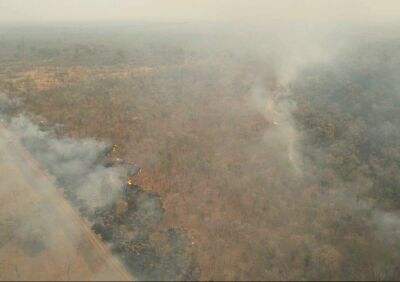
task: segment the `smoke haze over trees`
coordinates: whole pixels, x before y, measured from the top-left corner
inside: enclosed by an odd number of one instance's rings
[[[269,24],[250,22],[237,29],[226,23],[118,23],[113,24],[87,23],[78,28],[72,24],[17,26],[0,29],[0,92],[0,108],[10,128],[38,161],[55,179],[66,195],[136,278],[147,280],[400,280],[400,83],[400,46],[399,27],[394,25],[343,24],[347,29],[329,24],[294,26],[273,21]],[[135,164],[142,170],[128,181],[126,169],[106,164],[105,159]]]

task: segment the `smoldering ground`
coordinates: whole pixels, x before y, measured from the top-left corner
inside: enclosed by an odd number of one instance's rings
[[[9,98],[4,94],[0,94],[2,105],[0,113],[8,128],[17,139],[32,155],[39,164],[63,191],[67,199],[81,211],[81,215],[93,224],[93,230],[100,235],[105,242],[109,243],[114,254],[118,256],[137,279],[146,280],[192,280],[198,278],[198,270],[188,248],[190,241],[184,231],[177,228],[160,228],[163,218],[164,210],[157,194],[144,191],[139,186],[126,184],[129,173],[126,167],[115,165],[106,160],[106,155],[110,152],[111,148],[109,144],[90,139],[82,140],[76,140],[65,137],[57,137],[55,133],[51,128],[43,129],[38,125],[34,124],[26,115],[18,114],[14,116],[6,115],[17,110],[22,104],[19,100]],[[29,218],[25,217],[17,222],[1,221],[0,241],[4,243],[15,237],[27,253],[34,256],[39,254],[46,249],[48,245],[55,244],[54,235],[57,224],[64,224],[57,219],[52,210],[51,196],[47,202],[36,204],[31,211]],[[164,238],[162,246],[152,237]],[[9,187],[1,187],[11,193]],[[32,181],[35,182],[35,176],[31,176]],[[79,237],[75,242],[79,245]],[[11,179],[16,175],[9,175]],[[68,234],[71,238],[75,234]],[[101,279],[101,274],[97,277]]]

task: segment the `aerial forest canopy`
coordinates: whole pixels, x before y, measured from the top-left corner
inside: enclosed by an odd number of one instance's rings
[[[239,35],[226,26],[214,30],[199,23],[183,25],[131,24],[110,26],[87,25],[79,29],[67,25],[0,28],[0,92],[0,114],[43,168],[54,176],[65,196],[90,223],[92,228],[121,260],[135,278],[146,280],[400,280],[400,39],[389,29],[357,37],[340,35],[315,49],[336,49],[326,60],[310,60],[302,51],[302,44],[313,46],[314,42],[276,43],[277,33]],[[113,194],[103,202],[97,193]],[[129,180],[121,166],[131,169]]]
[[[341,56],[332,64],[318,65],[307,68],[293,84],[292,97],[296,100],[298,108],[293,113],[301,131],[307,140],[303,142],[304,154],[320,167],[322,186],[328,186],[335,183],[337,179],[348,183],[360,181],[365,181],[363,196],[377,200],[376,205],[386,210],[399,208],[400,179],[399,174],[400,148],[398,142],[400,135],[400,99],[398,78],[400,74],[399,59],[399,42],[394,40],[387,42],[373,42],[367,45],[356,46]]]

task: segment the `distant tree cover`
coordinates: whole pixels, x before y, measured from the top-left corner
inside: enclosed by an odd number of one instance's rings
[[[174,35],[174,41],[167,40],[158,28],[147,28],[135,30],[131,28],[124,31],[109,30],[105,27],[78,27],[74,28],[62,27],[47,28],[35,27],[3,27],[0,30],[0,61],[15,62],[27,61],[30,65],[41,63],[54,66],[61,65],[81,65],[96,66],[120,64],[127,65],[144,65],[151,66],[163,64],[173,64],[182,63],[186,56],[185,49],[180,44],[188,45],[191,41],[186,42],[181,39],[179,33]],[[189,35],[190,40],[196,41],[195,35]],[[100,31],[105,28],[105,32]]]
[[[349,51],[332,64],[312,66],[303,73],[296,81],[293,86],[292,93],[298,107],[294,114],[301,131],[305,136],[304,151],[327,172],[322,180],[326,185],[335,180],[332,174],[345,181],[355,181],[359,178],[364,178],[370,180],[372,187],[365,194],[378,200],[377,205],[386,208],[400,208],[400,102],[400,86],[398,78],[400,74],[400,54],[398,50],[400,43],[396,41],[382,43],[378,42]]]

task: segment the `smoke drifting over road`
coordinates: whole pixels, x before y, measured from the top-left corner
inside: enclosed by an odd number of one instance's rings
[[[157,194],[144,191],[139,186],[126,184],[130,170],[122,166],[112,166],[105,159],[111,148],[109,144],[90,139],[76,140],[66,137],[57,137],[54,130],[42,128],[25,115],[21,114],[14,116],[6,115],[11,113],[15,114],[22,104],[16,99],[9,98],[1,92],[0,97],[2,104],[0,116],[6,123],[11,138],[15,137],[14,142],[21,143],[32,155],[40,166],[65,194],[67,199],[81,211],[81,215],[93,223],[93,230],[101,236],[103,240],[111,245],[113,253],[122,259],[128,269],[132,271],[136,278],[148,280],[174,280],[193,279],[196,269],[190,253],[186,248],[191,244],[185,232],[176,228],[161,229],[157,227],[163,220],[164,211],[160,200]],[[53,215],[52,205],[56,204],[54,199],[57,192],[51,188],[47,193],[37,191],[44,197],[46,202],[39,203],[28,218],[23,218],[15,224],[19,228],[13,228],[0,222],[0,226],[4,228],[5,235],[0,232],[0,238],[14,236],[19,243],[26,245],[26,251],[33,255],[39,254],[51,245],[57,244],[54,238],[55,230],[62,222]],[[161,236],[166,238],[161,251],[152,240],[151,236]],[[130,244],[139,244],[145,253],[131,253]],[[102,279],[110,277],[107,268],[104,273],[99,272],[95,279]],[[79,244],[80,237],[72,233],[68,235],[75,245]],[[10,182],[17,175],[9,174]],[[126,236],[132,232],[136,235],[131,238]],[[34,175],[31,182],[37,182]],[[0,144],[4,141],[0,137]]]
[[[10,120],[9,126],[10,130],[16,134],[20,139],[21,143],[27,148],[43,168],[51,175],[55,177],[59,186],[64,188],[67,195],[74,201],[84,202],[82,204],[92,209],[103,207],[115,201],[122,191],[126,176],[114,168],[107,168],[100,164],[102,160],[110,149],[110,145],[92,140],[81,140],[77,141],[69,138],[57,138],[50,133],[42,130],[25,116],[19,116]]]

